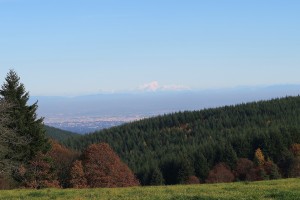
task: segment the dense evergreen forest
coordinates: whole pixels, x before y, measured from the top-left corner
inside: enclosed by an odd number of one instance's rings
[[[246,158],[250,161],[255,161],[255,153],[257,149],[261,149],[264,158],[277,165],[282,176],[287,177],[291,174],[292,157],[291,146],[296,143],[300,143],[300,97],[298,96],[250,103],[191,112],[180,112],[138,121],[120,126],[86,135],[81,137],[69,139],[64,142],[66,146],[76,150],[82,150],[92,143],[107,142],[138,176],[142,184],[151,184],[152,179],[158,179],[167,184],[175,184],[184,182],[187,176],[195,175],[202,181],[206,180],[209,175],[209,170],[219,163],[225,163],[231,170],[235,170],[237,166],[237,162],[239,158]]]
[[[80,137],[80,134],[75,133],[63,130],[56,128],[50,126],[44,125],[44,128],[46,132],[47,137],[48,137],[55,140],[62,142],[68,139],[76,137]]]

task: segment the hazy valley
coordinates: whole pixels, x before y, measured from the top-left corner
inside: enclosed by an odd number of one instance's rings
[[[232,105],[260,100],[272,99],[273,98],[298,95],[300,89],[300,85],[273,85],[275,86],[255,87],[240,87],[228,89],[216,89],[197,91],[184,91],[162,92],[146,92],[101,94],[72,97],[33,96],[30,100],[32,103],[38,100],[39,107],[38,112],[39,115],[45,117],[45,124],[65,130],[83,134],[115,126],[145,118],[181,111],[189,111],[198,110],[206,108],[212,108],[227,105]]]

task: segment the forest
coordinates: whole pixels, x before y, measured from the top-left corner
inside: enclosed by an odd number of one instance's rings
[[[171,184],[177,184],[187,182],[189,177],[197,177],[200,182],[211,182],[209,176],[214,168],[216,171],[228,169],[235,177],[231,180],[256,180],[280,177],[287,177],[300,176],[299,159],[300,127],[300,96],[281,98],[263,101],[191,112],[189,111],[175,113],[143,120],[135,122],[68,140],[63,143],[68,147],[80,151],[91,144],[99,142],[106,142],[112,147],[137,175],[143,185],[154,184],[157,178],[158,183]],[[262,163],[267,168],[272,168],[276,174],[271,175],[270,169],[257,169],[258,165],[257,157],[258,151],[261,155]],[[238,169],[247,166],[253,166],[251,174],[239,174]],[[246,170],[250,173],[251,168]]]
[[[38,108],[37,102],[32,105],[27,105],[29,95],[17,74],[12,70],[7,74],[6,81],[0,89],[0,112],[1,116],[0,127],[0,163],[1,167],[0,176],[0,188],[15,188],[22,187],[39,189],[48,187],[69,188],[126,187],[144,185],[165,185],[211,183],[242,181],[256,181],[300,176],[300,96],[288,97],[203,110],[179,112],[137,121],[116,127],[81,136],[64,132],[60,135],[61,131],[44,125],[43,118],[38,118],[36,112]]]
[[[64,141],[68,139],[73,138],[79,137],[81,136],[80,134],[68,131],[67,131],[53,127],[45,125],[44,124],[44,128],[46,132],[46,137],[53,139],[62,143]]]

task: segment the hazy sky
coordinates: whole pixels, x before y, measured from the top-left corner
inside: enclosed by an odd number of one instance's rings
[[[108,0],[0,0],[0,82],[2,83],[6,74],[10,68],[14,68],[20,76],[27,89],[34,95],[76,95],[112,91],[155,90],[223,88],[241,86],[284,84],[300,84],[300,0],[294,0]]]

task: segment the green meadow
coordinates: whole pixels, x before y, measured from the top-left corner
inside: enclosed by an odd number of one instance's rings
[[[109,189],[105,188],[95,189],[53,189],[31,190],[26,189],[10,190],[6,190],[0,191],[0,200],[6,200],[14,199],[23,200],[37,200],[56,199],[63,200],[67,199],[78,200],[92,200],[94,199],[105,200],[180,200],[240,200],[244,199],[259,200],[263,199],[268,200],[274,199],[283,200],[293,200],[300,199],[300,178],[296,179],[286,179],[271,181],[249,182],[243,182],[220,184],[187,185],[168,186],[148,187],[119,188]]]

